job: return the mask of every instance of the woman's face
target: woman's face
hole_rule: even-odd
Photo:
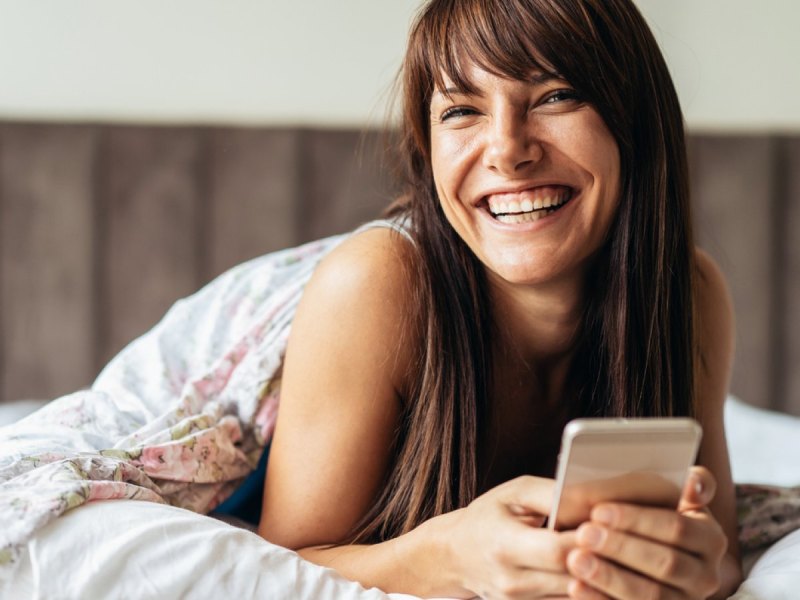
[[[431,101],[431,163],[440,203],[449,222],[490,272],[514,284],[541,284],[567,277],[583,277],[587,263],[604,241],[618,205],[620,189],[620,162],[617,144],[596,110],[583,102],[566,82],[533,72],[529,82],[504,79],[474,66],[467,72],[478,93],[465,93],[447,80],[447,90],[436,90]]]

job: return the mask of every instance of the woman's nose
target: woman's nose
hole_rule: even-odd
[[[526,125],[525,119],[509,115],[500,115],[493,121],[488,131],[483,161],[485,167],[500,174],[511,176],[518,175],[539,162],[543,154],[541,143],[535,137]]]

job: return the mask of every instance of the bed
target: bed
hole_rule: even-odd
[[[239,521],[217,519],[172,506],[135,500],[108,500],[88,503],[47,524],[28,544],[26,557],[14,580],[3,583],[2,598],[191,598],[230,597],[305,600],[332,598],[349,600],[412,599],[402,594],[385,594],[375,589],[367,590],[330,570],[304,561],[297,554],[264,541]],[[732,396],[727,401],[725,417],[735,481],[793,487],[800,483],[800,465],[793,458],[800,454],[800,419],[751,407]],[[768,546],[744,555],[748,575],[733,600],[773,600],[794,598],[800,583],[800,529]],[[9,424],[44,403],[33,401],[6,404],[0,408],[0,424]]]

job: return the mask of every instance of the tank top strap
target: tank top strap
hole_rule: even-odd
[[[402,235],[413,244],[415,243],[410,231],[410,217],[406,216],[402,216],[394,219],[377,219],[366,223],[357,228],[353,233],[358,233],[366,230],[380,227],[393,229],[393,230]]]

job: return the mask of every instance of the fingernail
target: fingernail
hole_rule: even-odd
[[[601,528],[590,525],[587,525],[580,528],[578,534],[578,542],[583,545],[593,548],[597,548],[601,545],[604,536],[604,532]]]
[[[698,497],[702,497],[705,489],[704,487],[702,478],[698,476],[693,476],[693,488],[695,492]]]
[[[594,571],[596,564],[596,560],[591,554],[585,553],[581,553],[573,560],[572,565],[573,571],[578,575],[585,578],[589,577]]]

